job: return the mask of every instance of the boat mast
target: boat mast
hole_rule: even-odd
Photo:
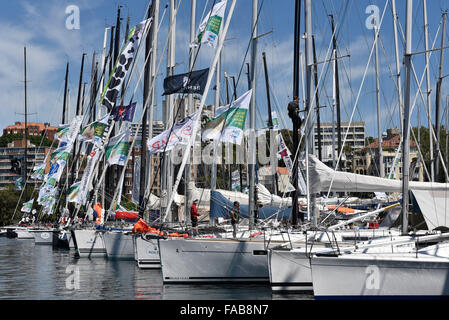
[[[76,112],[76,116],[80,115],[80,110],[81,96],[83,72],[84,64],[84,59],[86,55],[84,52],[82,55],[81,67],[80,69],[79,82],[77,99]],[[77,156],[78,158],[77,150],[78,144],[76,140],[75,139],[73,146],[72,157],[71,176],[70,185],[72,185],[75,181],[75,172],[77,164]]]
[[[274,137],[272,134],[274,126],[273,124],[272,113],[270,96],[269,83],[268,73],[266,59],[266,55],[263,51],[262,55],[265,74],[266,91],[267,97],[268,120],[268,125],[270,136],[270,145],[269,143],[270,157],[274,156],[271,153],[271,147],[274,143],[272,136]],[[274,172],[274,181],[273,185],[274,189],[274,194],[278,194],[279,189],[278,184],[277,165],[275,165]],[[275,164],[275,162],[272,163]]]
[[[24,129],[24,139],[25,143],[24,148],[24,162],[23,166],[24,174],[24,178],[23,182],[25,187],[23,188],[26,188],[27,175],[27,135],[28,131],[27,124],[27,81],[26,60],[26,47],[24,47],[24,116],[25,120]],[[27,199],[27,195],[25,191],[25,202]]]
[[[403,137],[403,149],[402,192],[402,233],[405,235],[408,231],[408,213],[409,191],[409,187],[410,147],[410,131],[409,133],[410,112],[411,69],[412,39],[412,0],[407,0],[406,5],[406,18],[405,49],[404,61],[405,63],[405,87],[404,102]]]
[[[375,65],[376,87],[376,91],[377,113],[377,119],[378,141],[378,169],[379,177],[383,177],[384,173],[383,172],[383,165],[382,142],[381,118],[380,97],[380,85],[379,80],[378,57],[378,27],[376,19],[374,18],[375,27],[373,28],[374,32],[375,56]]]
[[[67,94],[68,78],[69,66],[69,62],[67,62],[66,67],[65,79],[64,90],[63,103],[62,122],[60,123],[64,124],[68,122],[68,114],[66,120],[66,110],[67,102],[66,104],[67,98]]]
[[[337,139],[338,155],[341,151],[342,146],[341,131],[341,115],[340,98],[339,83],[339,79],[337,51],[337,43],[336,39],[334,19],[333,15],[329,15],[331,19],[332,37],[333,49],[335,52],[335,69],[336,95],[336,99],[337,127]],[[340,162],[339,161],[337,164],[337,169],[344,166],[341,166]]]
[[[99,89],[102,93],[103,90],[105,74],[106,64],[106,53],[107,37],[107,33],[110,28],[111,27],[106,27],[104,33],[104,37],[102,51],[101,61],[101,65],[100,82]],[[101,108],[102,110],[101,104],[98,109],[98,112],[97,119],[101,118],[102,113]]]
[[[443,14],[443,20],[441,42],[440,56],[439,73],[439,77],[436,86],[436,91],[435,114],[435,123],[436,137],[435,158],[434,156],[435,162],[435,178],[437,182],[439,179],[439,164],[440,142],[440,114],[442,95],[442,89],[443,69],[444,51],[444,47],[446,32],[446,24],[447,14],[445,11]]]
[[[176,26],[175,9],[175,0],[169,0],[169,16],[170,14],[169,23],[171,30],[169,37],[169,45],[167,49],[167,77],[174,75],[175,61]],[[173,166],[169,154],[165,152],[164,159],[164,170],[165,174],[163,174],[164,188],[165,186],[166,194],[165,200],[162,205],[167,206],[167,200],[171,198],[173,181]],[[166,112],[167,128],[169,128],[171,123],[174,122],[174,112],[173,114],[174,100],[173,95],[166,95]],[[169,221],[172,221],[172,215],[171,204],[170,207],[166,207],[167,212],[171,215],[168,217]]]
[[[312,23],[311,0],[305,0],[305,47],[306,69],[306,119],[305,130],[307,139],[306,140],[306,153],[307,167],[309,164],[309,155],[313,154],[314,143],[313,142],[313,111],[312,107],[313,103],[313,88],[312,84],[313,70],[313,59],[312,48],[313,50],[312,41]],[[311,223],[311,227],[314,228],[317,226],[317,216],[315,212],[315,195],[308,192],[310,201],[308,201],[308,216]],[[307,173],[307,185],[310,186],[310,177]]]
[[[396,9],[395,0],[392,0],[392,6],[393,26],[394,32],[395,54],[395,59],[396,71],[397,83],[398,99],[400,115],[400,132],[402,132],[403,111],[402,88],[401,77],[401,73],[400,69],[401,67],[400,62],[399,49],[399,45],[397,27],[397,13]]]
[[[218,46],[215,53],[210,69],[203,94],[201,99],[199,109],[198,111],[201,115],[210,86],[211,82],[221,50],[232,16],[235,6],[236,0],[232,0],[227,19],[224,27],[220,34]],[[182,164],[181,162],[180,168],[177,174],[176,180],[174,184],[174,191],[178,187],[184,171],[185,165],[190,154],[191,149],[187,148],[183,155]],[[188,145],[190,145],[197,132],[199,125],[200,120],[198,117],[193,127],[192,137],[191,135]],[[168,201],[167,208],[170,207],[173,201],[173,196],[170,196]],[[161,220],[165,221],[169,212],[166,210]]]
[[[423,5],[424,27],[424,32],[425,54],[425,61],[427,66],[426,71],[427,98],[428,117],[429,137],[429,145],[430,165],[431,181],[435,181],[434,159],[433,142],[433,138],[431,133],[433,126],[431,116],[431,103],[430,94],[431,96],[430,82],[429,51],[428,36],[429,30],[428,32],[427,9],[426,0],[423,0]]]
[[[251,60],[250,67],[251,65],[250,79],[252,92],[250,106],[250,133],[249,137],[250,141],[249,145],[250,147],[249,172],[250,183],[249,184],[249,228],[251,231],[254,227],[255,193],[255,180],[256,152],[255,148],[256,144],[255,136],[256,120],[256,64],[257,42],[257,22],[258,0],[252,0],[252,21]]]
[[[299,97],[299,67],[300,51],[299,53],[300,45],[300,29],[301,7],[301,0],[295,0],[294,33],[294,41],[293,64],[293,97],[291,98]],[[298,204],[299,189],[298,176],[298,166],[299,160],[297,155],[299,146],[299,129],[296,125],[296,121],[293,121],[293,149],[294,161],[293,166],[292,181],[294,189],[292,199],[292,226],[297,226],[298,222],[299,205]],[[301,221],[303,221],[303,217],[301,213]]]
[[[185,169],[185,173],[184,200],[184,217],[186,224],[190,221],[190,210],[191,196],[189,190],[189,185],[191,177],[191,155],[186,164]],[[190,39],[189,43],[193,43],[195,38],[196,9],[196,0],[192,0],[191,3],[190,31]],[[193,70],[194,63],[195,49],[193,45],[189,49],[189,71],[192,72]],[[195,107],[193,103],[193,94],[188,94],[188,105],[186,109],[188,115],[192,114],[195,110]]]
[[[160,0],[153,0],[152,5],[153,9],[152,34],[152,50],[151,54],[152,58],[151,63],[151,98],[149,106],[148,119],[149,124],[148,133],[148,137],[153,137],[153,131],[155,96],[155,84],[157,73],[156,75],[157,63],[156,65],[158,38],[159,20]],[[152,157],[149,159],[150,163],[148,167],[148,183],[152,183],[151,179],[153,172],[153,166],[151,165]],[[149,222],[149,212],[145,210],[145,220]],[[148,196],[151,194],[151,187],[147,187]],[[146,200],[149,197],[145,196]]]
[[[239,160],[239,170],[240,188],[240,192],[243,192],[243,181],[242,166],[242,162],[241,164]],[[233,90],[234,100],[237,100],[237,90],[236,85],[235,76],[231,76],[233,83]],[[244,138],[243,136],[243,141],[245,141]],[[245,146],[245,142],[243,142],[244,144]]]
[[[315,39],[314,35],[312,35],[313,57],[314,65],[313,69],[315,89],[316,112],[317,120],[317,130],[318,136],[317,134],[318,140],[318,158],[321,162],[322,160],[322,152],[321,137],[321,133],[320,112],[319,94],[318,89],[318,79],[317,64],[317,60],[315,43]]]
[[[151,80],[150,71],[150,67],[147,62],[144,69],[144,76],[143,105],[144,111],[143,118],[141,126],[142,130],[141,137],[141,149],[140,174],[139,201],[139,217],[142,218],[144,217],[145,209],[145,194],[146,180],[149,175],[147,175],[147,169],[148,167],[147,162],[148,148],[147,143],[148,139],[148,109],[144,107],[146,106],[146,101],[149,97],[149,91]],[[145,42],[145,57],[147,57],[150,51],[152,42],[152,33],[153,32],[149,31],[146,37]],[[152,12],[152,6],[148,6],[147,19],[151,18]],[[151,28],[154,28],[154,23],[152,23]],[[152,123],[149,124],[151,128]]]

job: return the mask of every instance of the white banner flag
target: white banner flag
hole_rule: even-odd
[[[214,48],[216,47],[221,27],[222,20],[223,20],[226,8],[227,0],[223,0],[215,5],[202,21],[199,26],[198,30],[198,34],[191,46],[198,46],[199,43],[204,43]]]
[[[240,145],[243,137],[245,123],[252,94],[252,90],[249,90],[242,95],[228,106],[219,108],[219,114],[207,122],[202,134],[202,140],[219,140],[222,142],[227,142]]]
[[[160,134],[149,141],[148,142],[148,149],[150,154],[155,153],[161,152],[168,151],[172,149],[178,144],[187,144],[193,132],[193,127],[196,120],[198,116],[198,112],[193,114],[176,123],[173,127],[166,130]]]
[[[95,149],[88,155],[87,159],[87,163],[79,186],[80,190],[80,196],[81,204],[85,203],[87,199],[87,195],[94,175],[94,171],[95,165],[98,160],[101,153],[101,151],[97,149]]]

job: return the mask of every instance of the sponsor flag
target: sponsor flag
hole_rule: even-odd
[[[161,152],[168,151],[174,148],[178,144],[187,144],[193,132],[193,127],[196,120],[198,116],[198,111],[178,122],[171,128],[166,130],[160,134],[149,141],[148,142],[148,150],[150,154],[155,153]]]
[[[73,184],[69,187],[68,192],[67,201],[70,202],[81,203],[80,188],[81,181],[80,181]]]
[[[19,177],[19,178],[15,180],[14,185],[14,190],[18,190],[19,191],[23,189],[23,177]]]
[[[127,106],[114,106],[111,113],[112,118],[116,121],[125,121],[132,122],[133,120],[136,107],[136,102],[134,102]]]
[[[209,68],[200,70],[194,71],[187,73],[170,76],[165,78],[163,83],[164,91],[163,95],[168,95],[176,93],[203,94],[207,80],[209,71]]]
[[[204,43],[214,48],[216,47],[224,15],[226,8],[227,1],[223,0],[215,5],[202,21],[199,26],[198,30],[198,34],[191,46],[197,46],[201,43]]]
[[[126,158],[128,154],[130,146],[130,137],[131,133],[128,129],[126,131],[110,139],[108,144],[105,149],[105,158],[108,164],[111,165],[115,164],[123,166],[125,163]]]
[[[121,50],[110,76],[103,91],[99,103],[107,107],[110,112],[115,104],[119,92],[124,82],[126,76],[134,59],[144,31],[148,23],[152,22],[151,18],[141,22],[132,28],[128,35],[126,43]]]
[[[45,177],[44,181],[49,181],[47,180],[51,178],[55,179],[56,182],[59,182],[59,180],[63,172],[64,168],[66,164],[66,160],[60,159],[52,163],[49,171]]]
[[[94,170],[97,162],[101,153],[100,149],[95,149],[88,155],[87,160],[86,167],[85,167],[83,175],[80,182],[80,196],[79,201],[80,199],[80,204],[84,205],[87,199],[87,195],[89,191],[90,187],[94,174]]]
[[[42,180],[44,176],[46,164],[45,161],[43,163],[36,165],[33,168],[33,172],[31,176],[31,179],[37,179]]]
[[[61,143],[64,142],[69,144],[73,143],[80,129],[83,120],[83,116],[78,114],[70,124],[61,124],[57,130],[55,134],[55,136]]]
[[[34,202],[34,198],[29,201],[24,203],[23,204],[23,205],[21,209],[21,213],[22,212],[30,213]]]
[[[278,112],[274,111],[272,113],[271,111],[272,118],[273,128],[271,129],[275,130],[279,130],[279,122],[278,118],[277,113]],[[267,127],[271,126],[270,125],[268,120],[266,123]]]
[[[109,115],[107,115],[101,119],[91,123],[84,128],[79,132],[78,139],[81,141],[87,141],[91,142],[98,147],[102,145],[103,138],[105,131],[106,133],[106,129],[109,125],[108,123]]]
[[[241,143],[244,132],[244,128],[248,111],[249,104],[251,100],[252,90],[249,90],[232,103],[226,108],[220,108],[220,114],[207,122],[204,129],[203,128],[202,140],[219,140],[223,142],[227,142],[240,145]]]

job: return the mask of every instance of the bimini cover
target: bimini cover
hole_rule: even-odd
[[[434,189],[436,190],[417,190],[411,189],[412,192],[419,206],[426,223],[429,230],[432,230],[438,227],[442,226],[449,227],[449,216],[448,218],[449,210],[449,190]]]
[[[218,191],[211,191],[210,210],[210,217],[213,218],[219,218],[219,217],[227,219],[231,218],[230,213],[231,209],[232,210],[234,202],[229,200]],[[287,219],[291,217],[291,208],[282,208],[270,206],[265,206],[258,209],[258,218],[261,219],[273,218],[280,219]],[[249,205],[240,203],[240,217],[245,218],[249,218]]]

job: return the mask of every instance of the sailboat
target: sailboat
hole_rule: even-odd
[[[435,244],[422,248],[418,247],[423,238],[412,239],[409,241],[415,244],[415,249],[408,252],[392,253],[374,253],[352,252],[348,254],[340,254],[329,257],[315,255],[311,256],[311,264],[314,292],[316,298],[362,297],[360,296],[379,297],[439,297],[449,295],[449,288],[447,284],[447,276],[449,272],[449,261],[447,237],[448,233],[441,233],[434,236],[433,240]],[[412,22],[412,0],[408,0],[406,4],[406,28],[405,63],[405,85],[403,131],[403,167],[402,191],[404,203],[408,203],[408,194],[410,190],[414,194],[429,228],[447,227],[445,216],[448,199],[447,194],[448,188],[447,184],[430,182],[421,189],[417,189],[417,184],[409,180],[409,148],[410,94]],[[407,217],[408,211],[405,205],[403,209],[402,227],[403,237],[407,236],[408,221]],[[342,280],[346,285],[340,285]],[[442,19],[445,21],[446,13]]]

